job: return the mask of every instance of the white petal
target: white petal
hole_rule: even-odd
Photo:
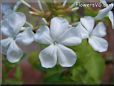
[[[100,1],[103,5],[107,7],[108,5],[106,1],[107,0],[100,0]]]
[[[108,47],[108,43],[105,39],[98,37],[93,36],[89,38],[89,43],[92,47],[93,49],[99,52],[103,52],[107,51]]]
[[[59,44],[58,47],[58,54],[57,52],[58,60],[59,64],[63,67],[70,67],[74,65],[76,61],[77,57],[75,53],[75,52],[68,48],[64,46]]]
[[[49,68],[51,68],[55,66],[57,62],[57,50],[56,46],[52,45],[50,45],[50,46],[41,51],[39,55],[39,58],[41,62],[42,67]]]
[[[105,17],[106,17],[108,13],[112,10],[113,6],[111,3],[109,6],[99,11],[96,17],[95,18],[96,20],[100,20]]]
[[[29,28],[26,28],[26,30],[18,34],[16,38],[16,41],[25,45],[27,45],[31,44],[34,40],[34,34],[31,27],[27,27]]]
[[[65,32],[68,28],[69,24],[67,20],[62,18],[56,17],[54,17],[51,21],[50,27],[51,33],[51,35],[53,38],[55,40]]]
[[[46,26],[41,26],[38,30],[35,35],[35,40],[40,43],[45,44],[51,44],[52,43],[52,39],[50,35],[50,31],[48,27]]]
[[[81,37],[80,30],[76,28],[69,28],[69,30],[64,33],[59,41],[59,43],[67,46],[72,46],[80,44],[82,40]]]
[[[110,20],[112,24],[112,28],[114,29],[114,15],[112,11],[111,10],[108,14]]]
[[[26,18],[24,14],[20,12],[14,12],[8,16],[5,20],[7,21],[9,25],[13,30],[15,33],[19,32],[20,27],[21,27],[25,24],[26,20]]]
[[[1,23],[0,30],[1,28],[1,33],[2,33],[7,36],[12,36],[13,32],[11,28],[7,23],[6,21],[2,21]]]
[[[105,23],[99,22],[93,31],[92,34],[93,35],[100,37],[104,37],[106,34],[106,28],[104,24]]]
[[[14,63],[19,61],[23,55],[23,51],[19,48],[15,42],[16,41],[12,41],[8,49],[7,54],[7,58],[9,62]]]
[[[94,18],[87,16],[85,17],[80,19],[81,21],[82,26],[83,25],[86,30],[88,30],[88,32],[91,32],[94,26],[95,20],[94,22]]]
[[[7,50],[10,44],[13,39],[11,38],[8,38],[0,40],[0,45],[1,43],[0,48],[1,49],[3,54],[6,55]]]
[[[76,26],[77,27],[75,28],[80,30],[80,32],[82,39],[88,38],[90,33],[80,24],[82,23],[80,23]]]
[[[2,13],[6,15],[10,13],[11,11],[12,13],[11,5],[10,5],[7,3],[3,4],[5,3],[0,4],[2,5],[1,10]]]

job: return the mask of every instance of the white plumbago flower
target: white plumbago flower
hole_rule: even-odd
[[[89,43],[92,47],[93,49],[99,52],[102,52],[107,51],[108,46],[108,42],[103,38],[101,37],[104,37],[106,34],[106,29],[105,25],[101,22],[100,22],[95,26],[97,27],[94,27],[95,23],[94,18],[87,16],[86,17],[79,19],[81,20],[77,27],[79,29],[80,29],[81,34],[83,39],[88,38],[89,42]]]
[[[100,0],[103,5],[107,7],[99,11],[98,15],[95,17],[95,19],[100,20],[105,17],[108,16],[112,24],[112,28],[114,29],[114,15],[112,10],[111,12],[112,8],[113,10],[114,4],[112,3],[108,5],[106,1],[104,0]]]
[[[12,63],[18,62],[21,58],[23,56],[23,52],[18,46],[16,43],[17,42],[27,45],[33,42],[34,38],[34,33],[32,32],[32,28],[30,27],[23,27],[26,21],[26,18],[24,14],[20,12],[13,12],[10,14],[5,18],[4,17],[4,21],[3,19],[1,23],[1,28],[0,28],[2,33],[6,36],[8,37],[5,39],[0,40],[1,46],[0,46],[2,49],[2,53],[7,56],[8,61]],[[22,31],[21,29],[24,28],[26,29]]]
[[[81,41],[81,37],[78,29],[73,28],[69,28],[69,24],[68,21],[62,18],[58,17],[54,17],[51,21],[50,25],[50,29],[49,30],[48,26],[42,26],[40,27],[35,35],[35,40],[40,43],[49,45],[49,46],[40,52],[39,57],[39,58],[41,62],[42,67],[49,68],[51,68],[55,66],[57,62],[63,67],[70,67],[74,65],[76,61],[77,57],[75,53],[71,49],[66,47],[67,46],[72,46],[80,44],[82,40]]]

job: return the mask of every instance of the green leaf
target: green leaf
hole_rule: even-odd
[[[90,45],[88,44],[87,40],[84,40],[81,45],[75,47],[71,47],[76,53],[78,57],[77,61],[74,67],[73,66],[71,71],[72,77],[70,78],[74,81],[78,82],[76,83],[92,84],[97,84],[101,82],[102,76],[104,71],[105,65],[104,61],[100,54],[100,53],[94,51]]]
[[[87,16],[91,16],[95,17],[97,15],[98,11],[98,9],[94,9],[94,8],[89,7],[85,9],[85,14],[83,15]],[[94,10],[96,11],[93,11]]]
[[[50,79],[57,78],[54,76],[58,76],[56,77],[59,78],[59,76],[60,76],[62,72],[62,68],[60,66],[56,66],[56,67],[48,69],[44,68],[45,72],[44,70],[45,74],[44,72],[45,75],[44,79],[45,77],[44,81],[47,81],[45,82],[50,81],[52,80]],[[59,80],[60,79],[53,79],[55,80]]]
[[[71,83],[71,80],[69,75],[70,73],[69,72],[69,68],[62,68],[61,66],[57,65],[53,68],[51,69],[45,69],[44,78],[44,82],[47,84],[67,84]]]
[[[15,79],[17,80],[21,80],[22,76],[22,72],[20,67],[18,66],[17,65],[16,71],[14,75]]]

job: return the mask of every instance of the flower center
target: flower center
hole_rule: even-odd
[[[89,37],[93,36],[92,35],[93,30],[89,33]]]
[[[59,43],[56,41],[53,42],[55,46],[56,45]]]

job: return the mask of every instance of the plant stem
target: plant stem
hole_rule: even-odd
[[[39,7],[42,12],[43,10],[43,8],[40,0],[37,0],[38,4]]]
[[[20,5],[21,3],[21,1],[17,1],[13,8],[13,11],[16,11]]]
[[[20,0],[22,3],[28,7],[35,12],[39,13],[40,11],[33,7],[28,3],[24,0]]]
[[[48,25],[48,23],[46,19],[44,18],[42,18],[43,23],[47,25]]]
[[[26,21],[26,24],[32,28],[33,28],[32,24]]]
[[[31,8],[31,5],[29,4],[24,0],[20,0],[23,4],[30,8]]]
[[[69,0],[64,0],[63,5],[64,7],[68,1]]]

